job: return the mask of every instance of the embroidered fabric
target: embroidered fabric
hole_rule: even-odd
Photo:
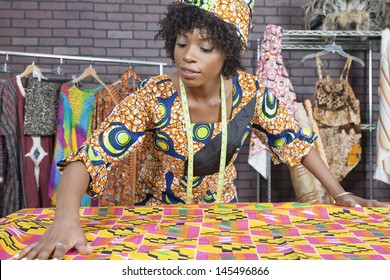
[[[26,93],[24,125],[24,134],[29,135],[40,136],[53,135],[56,133],[57,123],[57,114],[59,99],[59,93],[61,85],[62,84],[49,82],[39,81],[29,77]]]

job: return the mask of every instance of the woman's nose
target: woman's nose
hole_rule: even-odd
[[[194,48],[192,47],[188,47],[185,53],[184,54],[184,58],[183,56],[184,61],[188,62],[192,62],[196,61],[196,53]]]

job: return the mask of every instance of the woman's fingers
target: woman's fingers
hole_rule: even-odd
[[[84,254],[85,255],[90,254],[94,251],[93,250],[91,247],[87,246],[87,244],[86,240],[82,241],[77,241],[75,245],[75,249],[77,249],[80,254]]]
[[[63,259],[63,258],[67,251],[71,249],[66,243],[58,242],[59,243],[55,246],[53,254],[53,259]]]
[[[13,256],[13,259],[18,260],[25,258],[26,255],[35,247],[37,243],[33,243],[35,244],[30,245],[25,248],[20,252]]]

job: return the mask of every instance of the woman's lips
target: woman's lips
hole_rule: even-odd
[[[194,70],[183,68],[181,68],[181,76],[186,79],[192,79],[200,73]]]

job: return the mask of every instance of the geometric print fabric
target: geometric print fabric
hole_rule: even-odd
[[[93,259],[176,260],[257,260],[261,259],[272,260],[314,259],[333,260],[390,260],[390,208],[349,208],[330,205],[313,205],[293,203],[239,203],[214,205],[210,204],[129,208],[117,207],[88,207],[80,209],[82,227],[86,233],[87,240],[94,252],[90,255],[81,255],[75,250],[66,253],[65,259],[76,259],[80,260]],[[0,219],[0,260],[9,259],[27,245],[36,241],[52,221],[54,209],[23,209]]]

